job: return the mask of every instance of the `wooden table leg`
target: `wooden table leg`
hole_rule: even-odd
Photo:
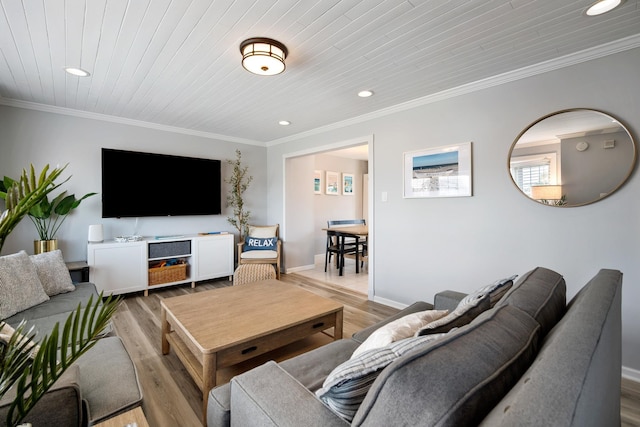
[[[342,309],[337,312],[336,313],[335,325],[334,330],[334,340],[338,340],[343,338],[343,311]]]
[[[216,386],[217,364],[217,353],[211,353],[209,354],[204,354],[203,361],[203,384],[202,388],[203,398],[203,425],[206,425],[206,417],[209,391]]]
[[[170,346],[166,336],[170,333],[170,325],[167,320],[166,311],[165,307],[161,307],[161,319],[162,335],[161,339],[162,347],[162,354],[164,355],[169,354]]]

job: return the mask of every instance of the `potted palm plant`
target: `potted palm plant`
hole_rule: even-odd
[[[102,293],[94,302],[92,296],[84,309],[79,306],[66,320],[61,332],[57,323],[50,334],[36,344],[33,330],[25,331],[25,325],[21,324],[5,339],[0,332],[0,399],[10,390],[15,389],[16,393],[7,415],[6,424],[12,427],[18,425],[67,368],[94,345],[115,312],[120,299],[109,296],[103,302]],[[66,167],[56,168],[50,171],[48,164],[37,177],[32,164],[29,175],[25,169],[18,180],[6,179],[0,182],[0,198],[5,200],[4,210],[0,209],[0,252],[7,237],[19,222],[50,193],[61,185],[54,183]],[[5,331],[5,322],[0,321],[0,330]]]
[[[49,172],[49,165],[46,165],[37,177],[33,165],[31,166],[29,175],[25,169],[17,181],[5,176],[3,181],[0,181],[0,198],[5,200],[5,211],[0,210],[0,252],[6,239],[15,227],[29,212],[31,208],[37,204],[52,191],[59,187],[62,183],[56,185],[55,181],[60,175],[66,167],[56,168]]]
[[[74,194],[69,195],[64,191],[57,196],[50,202],[46,195],[40,202],[32,207],[29,211],[29,218],[34,223],[40,239],[34,241],[34,253],[37,254],[50,251],[57,249],[57,239],[54,237],[69,213],[80,205],[81,201],[97,193],[88,193],[77,200]]]

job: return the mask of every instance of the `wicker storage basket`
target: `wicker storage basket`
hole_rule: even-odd
[[[166,283],[181,281],[186,280],[186,274],[187,264],[177,264],[179,265],[167,266],[161,267],[149,268],[148,279],[148,285],[151,286]]]

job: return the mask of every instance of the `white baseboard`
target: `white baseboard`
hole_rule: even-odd
[[[301,271],[312,270],[316,267],[313,265],[304,265],[306,266],[302,266],[287,268],[286,269],[285,273],[296,273],[294,272]]]
[[[409,305],[390,300],[380,297],[378,297],[374,296],[373,301],[381,304],[393,307],[393,308],[402,309],[406,308]]]
[[[622,377],[636,382],[640,383],[640,371],[630,368],[623,366],[622,367]]]

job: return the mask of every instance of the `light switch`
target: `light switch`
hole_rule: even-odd
[[[388,200],[388,193],[386,191],[382,191],[384,192],[381,192],[381,202],[387,202]]]

